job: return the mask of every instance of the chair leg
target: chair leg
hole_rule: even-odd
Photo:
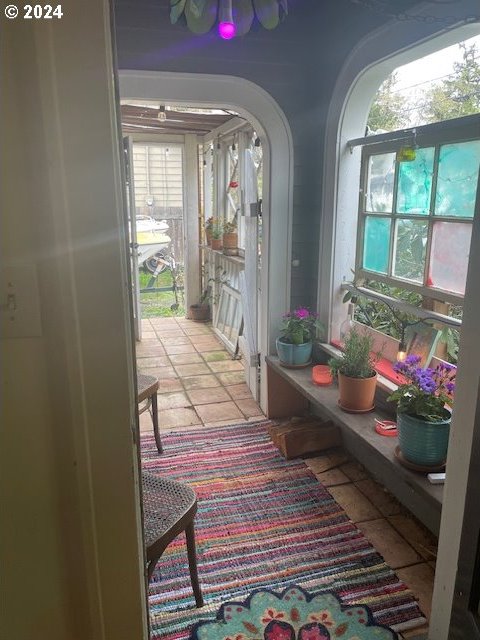
[[[194,593],[196,605],[198,607],[202,607],[204,603],[199,583],[196,556],[196,549],[193,519],[186,528],[187,553],[192,587]]]
[[[158,452],[161,454],[163,451],[159,430],[158,413],[157,395],[156,390],[151,397],[152,413],[152,418],[154,434],[155,439]]]

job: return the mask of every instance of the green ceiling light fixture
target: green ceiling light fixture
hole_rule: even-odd
[[[275,29],[288,13],[288,0],[170,0],[171,9],[170,14],[171,23],[175,25],[183,16],[189,29],[195,34],[204,34],[211,30],[215,23],[218,22],[218,33],[222,39],[230,39],[236,36],[242,36],[248,33],[251,28],[255,18],[266,29]]]

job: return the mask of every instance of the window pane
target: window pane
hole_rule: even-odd
[[[435,215],[466,217],[473,218],[480,159],[480,140],[461,143],[444,145],[440,149],[435,211]]]
[[[365,222],[364,238],[363,257],[363,267],[368,270],[386,274],[388,271],[390,240],[391,219],[382,217],[367,216]]]
[[[416,157],[414,161],[402,162],[399,165],[399,173],[397,195],[397,212],[401,213],[418,214],[429,214],[432,181],[434,152],[434,147],[416,149]]]
[[[399,219],[396,224],[395,248],[394,263],[394,275],[403,278],[419,282],[423,282],[423,278],[425,261],[425,255],[427,240],[427,222],[408,219]]]
[[[429,275],[427,282],[428,285],[461,294],[465,294],[465,288],[472,226],[467,223],[435,222],[433,228]]]
[[[392,212],[394,178],[395,166],[395,153],[387,153],[389,154],[374,155],[369,157],[369,164],[366,199],[366,211],[373,212]]]

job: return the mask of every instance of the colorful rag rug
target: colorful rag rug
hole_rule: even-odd
[[[344,605],[368,605],[376,623],[391,627],[397,631],[418,626],[425,622],[412,593],[399,579],[301,459],[285,461],[271,441],[264,422],[239,424],[212,428],[185,428],[162,436],[164,454],[158,455],[153,436],[142,437],[142,465],[148,471],[186,482],[195,490],[198,500],[198,511],[195,522],[199,578],[207,606],[196,610],[189,577],[184,535],[178,536],[168,547],[159,562],[149,586],[149,604],[152,635],[165,640],[182,640],[188,637],[192,625],[202,620],[212,620],[223,602],[244,599],[254,591],[265,589],[280,591],[294,585],[315,593],[334,592]]]
[[[245,640],[262,637],[266,640],[330,640],[336,638],[347,640],[395,640],[399,637],[392,629],[376,624],[368,606],[343,606],[335,594],[329,593],[310,594],[297,585],[285,590],[280,594],[265,590],[255,592],[243,602],[228,602],[222,605],[214,621],[203,621],[196,624],[191,633],[192,640]]]

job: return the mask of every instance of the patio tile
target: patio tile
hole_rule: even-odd
[[[244,370],[244,364],[238,360],[229,360],[220,361],[214,362],[209,362],[208,365],[212,371],[216,372],[220,372]]]
[[[197,336],[204,335],[212,335],[213,333],[212,328],[195,324],[191,326],[187,325],[183,326],[183,329],[187,335],[193,335]]]
[[[143,371],[146,374],[155,376],[159,379],[176,378],[178,377],[173,367],[167,366],[162,366],[160,367],[156,367],[144,368]]]
[[[262,412],[256,401],[252,398],[248,398],[246,399],[240,399],[235,401],[237,406],[240,410],[247,418],[249,417],[262,415]]]
[[[354,461],[349,461],[341,467],[342,471],[354,482],[360,481],[369,477],[362,465]]]
[[[150,322],[155,326],[176,326],[177,322],[175,317],[152,317],[154,318],[150,318]]]
[[[166,354],[164,347],[157,341],[151,344],[138,346],[136,348],[136,356],[137,358],[161,356]]]
[[[220,342],[216,335],[213,331],[209,330],[205,332],[201,333],[194,333],[196,334],[187,333],[188,329],[184,329],[186,335],[189,335],[193,341],[200,343],[210,342],[213,341]]]
[[[351,520],[356,523],[380,518],[381,514],[371,502],[352,484],[329,487],[329,491],[334,499],[345,511]]]
[[[182,381],[184,386],[187,391],[191,389],[202,389],[214,387],[219,387],[220,383],[212,373],[211,375],[203,375],[187,377],[183,378]]]
[[[234,400],[247,399],[253,398],[250,390],[246,383],[237,384],[231,385],[227,388],[228,392]]]
[[[195,406],[196,411],[204,423],[207,422],[215,422],[225,420],[232,420],[234,419],[243,420],[243,415],[237,407],[234,402],[230,401],[228,402],[224,402],[212,404],[206,404]]]
[[[404,631],[400,635],[400,637],[405,640],[428,640],[428,635],[429,627],[424,625],[424,626]]]
[[[317,457],[304,459],[306,464],[315,474],[321,473],[340,466],[348,458],[342,449],[332,449]]]
[[[157,394],[157,402],[159,411],[162,410],[178,408],[191,407],[192,404],[184,392],[176,391],[178,392],[169,392]]]
[[[138,363],[138,367],[143,369],[147,368],[156,367],[170,366],[170,360],[165,356],[145,356],[140,358]]]
[[[152,326],[150,320],[151,319],[146,318],[141,320],[141,325],[142,329],[149,330],[150,330]]]
[[[436,558],[438,541],[434,535],[411,515],[412,514],[404,513],[403,514],[393,515],[387,518],[389,522],[409,543],[424,559],[431,561]]]
[[[151,339],[156,339],[157,336],[156,335],[154,330],[150,328],[152,330],[144,330],[142,327],[142,339],[148,340]]]
[[[162,428],[189,426],[199,424],[201,421],[193,408],[173,408],[175,409],[170,409],[159,411],[159,422]]]
[[[225,351],[213,351],[211,352],[202,352],[202,356],[206,362],[214,362],[227,360],[232,357]],[[195,343],[198,341],[194,340],[192,341]]]
[[[382,519],[358,523],[358,527],[375,548],[383,557],[387,564],[394,569],[416,564],[421,561],[421,557],[414,550],[385,519]]]
[[[148,433],[153,434],[153,426],[151,417],[148,411],[146,411],[139,415],[139,427],[140,433]]]
[[[220,343],[216,341],[209,340],[208,342],[199,342],[192,339],[194,345],[196,350],[200,353],[216,351],[221,351],[225,352],[225,347]]]
[[[379,510],[384,516],[398,514],[402,512],[402,508],[400,504],[389,491],[372,479],[365,479],[354,483],[355,485]]]
[[[219,386],[215,388],[201,389],[192,389],[188,391],[188,397],[190,398],[191,404],[195,405],[208,404],[215,402],[221,402],[230,401],[230,398],[225,388]]]
[[[170,355],[169,358],[171,362],[174,366],[185,364],[203,363],[201,356],[196,352],[192,352],[194,353],[174,354]]]
[[[210,372],[206,364],[198,363],[191,363],[193,364],[175,365],[175,368],[179,376],[180,377],[193,376],[198,375],[209,374]]]
[[[327,471],[320,473],[315,474],[317,478],[320,483],[327,487],[332,486],[343,484],[346,484],[350,482],[349,478],[342,472],[340,468],[334,468]]]
[[[433,591],[434,573],[427,563],[423,563],[400,569],[395,572],[401,580],[408,586],[418,599],[420,608],[428,620],[431,613],[431,604]]]
[[[189,353],[195,353],[195,348],[190,344],[177,344],[171,345],[167,343],[163,343],[167,354],[170,355]]]
[[[245,375],[243,370],[239,371],[226,372],[217,374],[217,376],[220,381],[222,385],[226,386],[230,385],[234,385],[242,383],[245,379]]]
[[[159,379],[159,388],[157,394],[168,393],[178,391],[183,391],[183,387],[181,381],[177,378],[172,378],[168,379]]]
[[[161,335],[160,338],[164,346],[168,345],[191,344],[190,340],[187,336],[183,335],[167,336]]]

